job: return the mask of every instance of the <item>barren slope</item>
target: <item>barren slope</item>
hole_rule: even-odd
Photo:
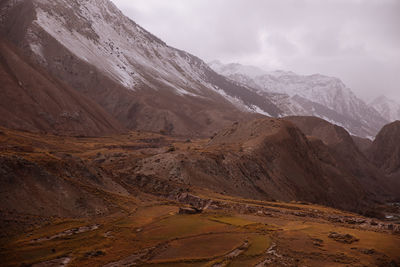
[[[335,125],[316,117],[286,117],[284,119],[292,122],[302,130],[307,135],[320,139],[327,147],[330,155],[334,158],[335,166],[343,173],[357,180],[362,189],[368,192],[368,197],[383,200],[383,199],[377,196],[386,196],[388,200],[399,192],[394,189],[386,178],[384,173],[370,163],[366,156],[360,151],[350,135],[346,130],[339,126]]]
[[[400,169],[400,121],[396,121],[383,127],[377,136],[369,150],[368,153],[371,160],[375,165],[383,170],[389,174],[398,173]]]
[[[0,13],[3,35],[22,50],[28,56],[53,75],[98,103],[127,128],[191,136],[208,136],[220,128],[235,120],[245,119],[253,113],[259,112],[273,116],[280,115],[280,110],[267,99],[262,99],[255,93],[242,86],[236,85],[213,71],[200,59],[192,55],[169,46],[126,17],[108,0],[73,1],[59,0],[55,1],[43,0],[32,0],[14,1],[9,0],[1,2]]]
[[[249,198],[286,200],[301,200],[353,210],[364,211],[369,208],[369,203],[384,196],[386,192],[377,183],[373,183],[375,177],[363,168],[357,173],[358,169],[345,169],[335,151],[318,139],[307,139],[299,129],[289,122],[270,118],[266,118],[235,124],[221,131],[204,147],[198,148],[189,143],[185,146],[186,150],[173,152],[168,155],[157,155],[142,160],[133,172],[138,176],[159,178],[209,188],[215,191]],[[370,183],[378,186],[372,188]]]
[[[19,54],[15,48],[5,42],[0,41],[0,79],[1,83],[0,98],[0,125],[13,128],[34,131],[50,132],[59,134],[80,135],[101,135],[122,132],[124,128],[97,104],[83,95],[57,80],[51,77],[38,67],[29,63]]]

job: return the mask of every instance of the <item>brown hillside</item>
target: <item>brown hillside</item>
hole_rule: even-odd
[[[110,116],[97,104],[83,95],[48,75],[37,67],[30,64],[9,44],[0,40],[0,78],[1,82],[0,99],[0,125],[12,128],[24,130],[56,133],[57,134],[80,135],[101,135],[122,132],[123,130],[119,123]]]
[[[375,167],[358,148],[349,133],[343,128],[316,117],[305,117],[298,116],[294,117],[287,117],[285,120],[291,121],[303,131],[307,135],[320,139],[326,145],[330,155],[335,159],[335,167],[352,177],[351,179],[355,179],[359,182],[361,187],[372,196],[379,199],[377,196],[385,196],[389,198],[396,194],[396,190],[391,187],[391,183],[386,179],[385,174]]]
[[[275,116],[281,111],[267,100],[261,100],[258,95],[244,87],[236,85],[225,78],[215,73],[202,61],[196,57],[185,52],[170,47],[126,17],[109,1],[95,1],[91,3],[102,11],[94,17],[103,16],[101,22],[126,31],[126,36],[120,37],[121,47],[110,47],[109,40],[97,40],[98,34],[91,26],[94,22],[82,14],[86,1],[74,2],[75,8],[68,8],[69,1],[32,1],[24,0],[17,3],[8,0],[0,3],[1,18],[0,31],[5,38],[23,51],[24,55],[47,71],[46,72],[94,101],[125,127],[131,129],[165,133],[175,135],[208,137],[220,129],[229,125],[234,121],[252,118],[252,114],[236,106],[215,90],[216,87],[223,88],[225,93],[234,98],[241,97],[247,105],[256,104]],[[62,18],[66,23],[65,28],[81,33],[83,38],[107,50],[121,49],[127,45],[125,54],[128,55],[139,49],[144,57],[142,61],[134,62],[135,58],[126,59],[128,68],[132,68],[132,72],[125,74],[130,77],[134,77],[139,72],[142,79],[132,88],[126,87],[115,75],[113,67],[105,68],[109,59],[116,55],[117,51],[112,51],[106,56],[97,53],[91,61],[87,61],[75,53],[74,47],[68,42],[58,39],[47,29],[37,23],[38,14],[42,9],[55,19]],[[165,71],[173,73],[173,78],[164,79],[157,70],[162,69],[165,64],[169,66]],[[201,73],[201,81],[193,81],[192,73]],[[157,61],[157,67],[148,69],[146,64],[152,64]],[[161,57],[161,50],[169,50],[165,58]],[[42,47],[39,54],[34,47]],[[86,51],[86,57],[91,56],[91,51]],[[130,38],[132,43],[126,43],[126,38]],[[186,93],[179,93],[178,87]],[[118,54],[118,60],[124,54]],[[72,41],[80,39],[75,36]],[[181,67],[178,63],[185,64]]]
[[[383,127],[381,131],[378,134],[371,147],[368,152],[369,157],[374,164],[389,174],[395,173],[400,171],[400,121],[396,121]]]
[[[357,146],[360,151],[365,154],[370,148],[373,142],[369,139],[367,138],[363,138],[356,136],[352,136],[352,138],[354,142]]]
[[[158,155],[146,159],[138,164],[142,165],[136,169],[137,175],[153,177],[161,177],[168,180],[177,181],[193,185],[210,188],[215,191],[244,197],[263,199],[275,199],[287,201],[294,200],[300,200],[329,205],[346,209],[361,210],[362,206],[366,204],[368,195],[374,200],[374,194],[366,191],[360,180],[338,167],[338,163],[330,149],[319,140],[309,141],[297,127],[286,121],[268,118],[239,123],[236,123],[217,134],[206,147],[199,149],[193,149],[189,143],[190,150],[175,152],[165,155]]]

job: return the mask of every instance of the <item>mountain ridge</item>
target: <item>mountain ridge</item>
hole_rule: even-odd
[[[47,70],[53,75],[88,96],[102,106],[123,125],[130,129],[167,132],[173,134],[209,136],[222,126],[226,126],[233,121],[253,116],[256,110],[277,117],[281,112],[269,99],[260,99],[257,94],[245,87],[235,84],[211,70],[206,63],[193,55],[169,46],[125,16],[108,0],[99,1],[29,0],[19,1],[4,1],[1,8],[4,33],[24,54]]]
[[[394,100],[390,99],[383,95],[378,97],[369,103],[369,105],[376,109],[385,119],[386,119],[390,122],[393,122],[397,120],[400,120],[400,104]]]
[[[264,74],[249,76],[242,70],[251,67],[238,64],[224,64],[214,61],[209,64],[214,70],[241,84],[244,84],[266,98],[270,98],[286,115],[298,115],[317,116],[344,127],[354,135],[364,137],[373,138],[381,128],[387,122],[375,109],[368,105],[360,99],[338,78],[325,76],[320,74],[304,75],[299,75],[289,71],[264,71]]]

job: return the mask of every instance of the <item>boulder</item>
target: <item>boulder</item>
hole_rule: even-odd
[[[198,209],[194,207],[181,207],[179,210],[179,214],[197,214],[202,212],[202,210],[200,209]]]

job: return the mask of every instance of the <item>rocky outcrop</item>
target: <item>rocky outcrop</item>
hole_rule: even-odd
[[[346,244],[351,244],[355,242],[359,241],[359,239],[349,234],[342,234],[334,232],[332,232],[327,236],[330,238],[338,242]]]
[[[203,210],[192,207],[180,207],[179,212],[179,214],[198,214],[202,212],[202,211]]]

